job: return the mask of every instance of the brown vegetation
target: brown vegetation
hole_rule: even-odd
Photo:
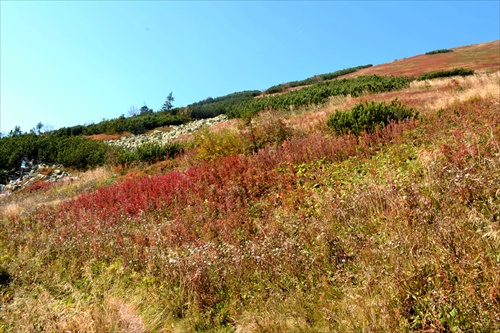
[[[422,74],[440,70],[450,70],[456,68],[462,68],[472,69],[479,72],[497,72],[500,68],[500,40],[450,49],[454,52],[443,53],[428,55],[423,54],[407,58],[395,60],[393,62],[362,69],[354,73],[346,75],[345,77],[355,77],[363,75],[389,75],[417,77]]]
[[[199,133],[183,156],[142,169],[113,171],[106,168],[89,171],[70,184],[61,184],[31,192],[22,192],[0,199],[0,332],[428,332],[495,332],[500,330],[500,81],[499,72],[468,77],[414,82],[407,90],[359,97],[335,97],[326,105],[299,112],[264,112],[247,122],[231,121],[210,132]],[[370,134],[335,136],[326,127],[327,117],[338,109],[347,109],[365,100],[389,101],[394,98],[421,111],[419,120],[391,124]]]

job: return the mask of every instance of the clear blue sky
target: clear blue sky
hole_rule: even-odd
[[[384,63],[438,49],[462,46],[500,39],[499,1],[349,1],[303,1],[248,2],[213,1],[12,1],[0,0],[0,60],[1,88],[0,131],[5,134],[19,124],[22,131],[28,131],[39,122],[57,128],[95,122],[127,115],[131,106],[139,108],[145,103],[155,111],[161,108],[169,92],[173,92],[176,107],[242,90],[265,89],[273,85],[359,65]]]

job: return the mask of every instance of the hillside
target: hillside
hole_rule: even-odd
[[[478,72],[496,72],[500,67],[500,40],[449,49],[453,52],[428,55],[424,54],[402,59],[397,59],[390,63],[383,64],[360,70],[355,73],[344,76],[347,77],[354,77],[364,75],[384,75],[407,76],[416,77],[424,73],[442,70],[450,70],[454,68],[465,68],[472,69]],[[427,50],[431,52],[434,50]]]
[[[39,181],[0,199],[0,332],[479,332],[500,332],[500,41],[452,49],[452,52],[418,56],[351,72],[352,80],[341,78],[279,95],[249,98],[247,92],[243,106],[254,110],[182,136],[164,145],[149,144],[135,150],[109,150],[104,142],[91,140],[94,156],[102,150],[105,162],[89,168],[71,168],[72,178],[57,182]],[[478,71],[474,75],[445,77],[419,81],[402,78],[386,79],[367,75],[418,75],[462,67]],[[63,147],[74,146],[85,161],[87,140],[60,136],[55,142]],[[238,102],[224,98],[201,102],[196,107],[220,101],[237,115]],[[30,143],[40,142],[54,150],[50,140],[32,134]]]

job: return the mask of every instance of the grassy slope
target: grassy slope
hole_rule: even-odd
[[[242,151],[249,145],[249,129],[234,121],[219,126],[218,134],[205,133],[198,147],[179,159],[120,175],[109,169],[98,169],[73,182],[21,192],[0,200],[0,276],[1,290],[0,331],[15,332],[182,332],[195,331],[258,332],[489,331],[500,331],[500,224],[500,119],[499,73],[472,77],[416,82],[407,90],[356,98],[333,98],[329,104],[300,114],[263,114],[254,120],[254,138],[276,138],[286,132],[288,140],[276,146],[268,145],[255,154],[221,157],[212,162],[199,161],[200,156]],[[328,114],[339,108],[349,108],[363,100],[390,100],[395,97],[421,112],[421,121],[391,126],[380,132],[359,138],[331,136],[325,126]],[[448,69],[447,63],[435,69]]]
[[[413,57],[396,60],[390,63],[379,65],[364,69],[352,74],[347,75],[344,77],[354,77],[362,75],[384,75],[407,76],[416,77],[425,73],[441,70],[449,70],[461,67],[481,72],[496,72],[500,66],[500,40],[490,42],[454,48],[452,52],[429,55],[422,54]]]

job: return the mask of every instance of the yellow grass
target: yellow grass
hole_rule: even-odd
[[[304,133],[309,134],[316,132],[324,132],[326,129],[326,123],[328,116],[338,110],[351,108],[356,104],[367,99],[374,100],[384,100],[389,101],[396,97],[403,103],[410,102],[411,106],[415,107],[422,113],[428,112],[433,112],[450,105],[457,101],[464,101],[476,96],[484,97],[493,96],[500,99],[500,71],[493,73],[482,73],[470,76],[462,77],[456,77],[419,81],[413,81],[408,89],[396,92],[385,93],[374,95],[357,97],[357,98],[338,96],[332,97],[327,104],[319,107],[315,107],[303,112],[298,112],[287,117],[287,123],[294,128]],[[264,119],[269,119],[269,115],[263,114],[260,116]]]
[[[490,74],[485,73],[469,76],[438,79],[419,81],[413,81],[409,92],[421,89],[425,89],[429,94],[425,101],[422,109],[436,110],[447,106],[456,101],[464,101],[476,96],[486,97],[491,95],[500,98],[500,71]],[[447,93],[442,93],[444,89]]]

